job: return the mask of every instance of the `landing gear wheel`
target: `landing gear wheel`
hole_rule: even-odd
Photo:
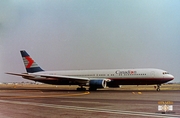
[[[160,91],[160,89],[161,85],[157,85],[157,89],[155,90]]]

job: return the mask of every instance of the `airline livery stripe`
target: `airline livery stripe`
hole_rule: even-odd
[[[38,67],[38,66],[31,58],[27,57],[23,57],[23,61],[26,67],[27,68]]]
[[[25,57],[28,61],[29,62],[27,66],[26,67],[26,68],[30,68],[31,66],[34,62],[31,57],[27,56],[28,57]]]

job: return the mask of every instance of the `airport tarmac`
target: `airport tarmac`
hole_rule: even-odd
[[[123,86],[120,88],[111,88],[101,89],[97,91],[92,92],[86,91],[77,91],[75,90],[77,86],[63,86],[41,85],[29,85],[20,84],[16,85],[0,85],[0,118],[85,118],[83,117],[90,118],[94,117],[99,118],[146,118],[180,118],[180,85],[163,85],[160,92],[157,92],[153,86]],[[163,111],[158,111],[158,106],[163,108],[167,112]],[[170,106],[174,108],[172,110]]]

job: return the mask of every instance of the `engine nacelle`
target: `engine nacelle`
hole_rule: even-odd
[[[107,80],[105,79],[101,80],[90,80],[89,83],[90,88],[106,88],[107,84]]]

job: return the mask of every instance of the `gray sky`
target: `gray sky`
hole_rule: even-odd
[[[1,0],[0,3],[0,82],[12,82],[25,81],[20,77],[16,77],[3,74],[6,72],[16,72],[20,73],[25,71],[19,51],[24,48],[42,68],[46,70],[93,69],[130,68],[157,68],[166,70],[175,76],[174,82],[180,82],[180,75],[179,71],[180,67],[180,0],[151,0],[147,1],[143,0],[74,0]]]

